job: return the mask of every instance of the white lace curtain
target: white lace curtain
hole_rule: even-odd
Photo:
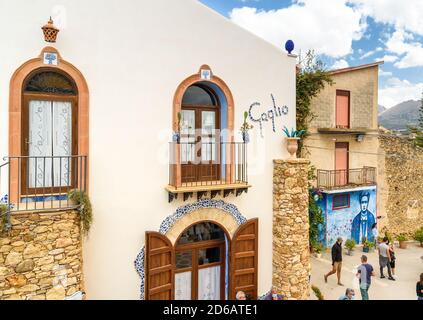
[[[70,185],[71,171],[71,166],[72,160],[65,157],[72,156],[72,107],[71,102],[45,101],[32,100],[29,104],[29,157],[45,157],[58,156],[66,158],[58,159],[48,159],[38,158],[29,160],[29,188],[52,187],[64,187]]]

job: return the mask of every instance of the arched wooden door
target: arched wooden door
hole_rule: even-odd
[[[206,277],[210,277],[213,272],[221,284],[219,294],[221,300],[225,299],[223,277],[225,276],[224,267],[226,263],[224,254],[225,248],[225,243],[220,241],[220,237],[197,243],[188,243],[174,247],[167,237],[156,232],[146,232],[146,257],[145,294],[146,300],[175,300],[175,290],[176,272],[182,277],[186,273],[191,273],[189,287],[194,288],[186,295],[186,300],[199,299],[201,288],[201,273],[205,273]],[[251,300],[257,299],[258,271],[258,218],[247,222],[238,229],[232,240],[228,239],[228,281],[229,289],[228,296],[229,300],[235,300],[237,291],[244,291]],[[177,254],[188,260],[188,265],[177,268],[176,258]],[[209,261],[198,263],[202,250]]]

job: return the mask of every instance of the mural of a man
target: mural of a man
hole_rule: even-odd
[[[354,219],[352,225],[351,238],[355,240],[357,244],[362,242],[363,237],[366,237],[368,241],[372,242],[374,241],[373,237],[372,228],[376,220],[374,214],[368,210],[370,198],[370,193],[366,191],[359,194],[359,198],[361,211]]]

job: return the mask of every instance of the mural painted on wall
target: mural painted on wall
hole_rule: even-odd
[[[320,241],[329,247],[333,245],[338,237],[342,237],[345,240],[350,239],[354,239],[358,244],[362,243],[363,237],[367,238],[369,241],[373,241],[372,226],[376,223],[377,215],[376,209],[377,198],[376,187],[353,191],[333,194],[325,194],[319,204],[324,213],[325,219],[325,224],[320,229]]]

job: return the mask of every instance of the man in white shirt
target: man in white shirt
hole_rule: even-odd
[[[384,274],[383,273],[384,268],[387,267],[388,269],[388,279],[392,281],[395,281],[394,277],[393,279],[390,263],[391,258],[390,255],[389,245],[389,240],[386,236],[380,244],[378,248],[380,269],[381,279],[385,278]]]

